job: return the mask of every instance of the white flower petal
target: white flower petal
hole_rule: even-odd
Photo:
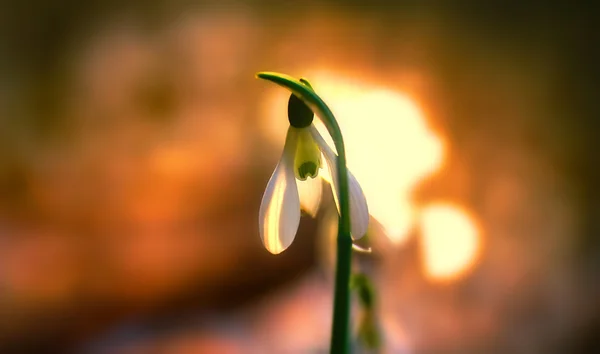
[[[300,203],[303,210],[312,217],[316,217],[321,199],[322,191],[322,180],[319,178],[309,178],[304,181],[297,180],[297,186],[300,199]]]
[[[324,123],[320,118],[316,117],[313,121],[313,124],[317,131],[333,152],[337,155],[337,150],[336,150],[334,142],[327,129]]]
[[[259,213],[259,227],[261,239],[266,249],[273,254],[278,254],[285,250],[292,242],[296,234],[299,225],[300,217],[300,202],[293,168],[294,166],[294,158],[297,141],[297,135],[295,129],[288,129],[284,150],[281,158],[267,185],[266,190],[263,196]]]
[[[348,169],[348,176],[349,198],[351,222],[351,231],[353,239],[358,239],[365,235],[367,231],[369,222],[369,215],[368,208],[365,196],[360,185],[352,173]],[[329,172],[335,202],[339,213],[339,191],[337,185],[337,156],[328,145],[314,126],[310,126],[311,133],[322,152]]]
[[[352,173],[348,170],[348,177],[350,201],[351,229],[353,239],[358,239],[364,236],[368,232],[369,218],[369,213],[365,195],[360,185]]]

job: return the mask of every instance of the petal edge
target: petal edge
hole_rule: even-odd
[[[263,244],[268,251],[274,254],[278,254],[282,252],[290,246],[294,239],[297,231],[300,219],[300,202],[293,168],[294,164],[294,158],[297,140],[296,132],[292,129],[288,129],[285,146],[282,156],[273,173],[268,183],[262,199],[259,214],[259,231]]]
[[[348,169],[348,180],[351,229],[352,238],[355,240],[359,239],[367,233],[369,221],[369,213],[365,195],[360,185],[352,173]],[[321,150],[328,166],[335,203],[339,214],[339,193],[337,179],[337,156],[323,138],[315,127],[311,126],[311,134]]]

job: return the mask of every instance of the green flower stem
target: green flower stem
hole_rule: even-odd
[[[335,354],[349,353],[350,339],[349,333],[350,327],[350,287],[352,244],[350,229],[350,224],[348,178],[344,143],[340,128],[334,116],[328,106],[312,89],[309,85],[287,75],[271,72],[262,72],[257,74],[258,78],[268,80],[286,88],[302,100],[317,115],[321,118],[334,142],[338,157],[337,162],[340,213],[337,242],[337,254],[335,279],[334,304],[332,331],[330,353]]]

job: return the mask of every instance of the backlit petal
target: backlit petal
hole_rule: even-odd
[[[266,249],[273,254],[278,254],[285,250],[292,243],[297,231],[300,219],[300,202],[294,172],[294,158],[297,141],[297,135],[295,129],[288,129],[285,146],[282,156],[273,173],[269,181],[261,203],[259,214],[259,227],[261,239]]]
[[[365,196],[360,185],[352,173],[348,169],[348,176],[349,198],[351,222],[351,231],[353,239],[358,239],[365,235],[367,231],[369,222],[369,215],[368,208]],[[311,133],[319,146],[325,159],[325,163],[328,168],[335,202],[339,213],[339,193],[337,179],[337,156],[329,146],[314,126],[310,126]]]
[[[316,217],[321,199],[322,191],[322,179],[318,178],[308,178],[304,181],[297,180],[297,184],[301,207],[308,214],[313,217]]]

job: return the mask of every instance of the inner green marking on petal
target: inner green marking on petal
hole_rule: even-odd
[[[294,169],[296,178],[302,181],[306,180],[309,177],[313,178],[317,177],[319,169],[321,165],[321,152],[318,146],[311,136],[309,129],[298,129],[298,140],[296,148],[296,152],[294,162]]]
[[[303,181],[307,179],[307,177],[316,178],[318,169],[317,164],[311,161],[309,161],[304,163],[298,168],[297,174],[299,179]]]

